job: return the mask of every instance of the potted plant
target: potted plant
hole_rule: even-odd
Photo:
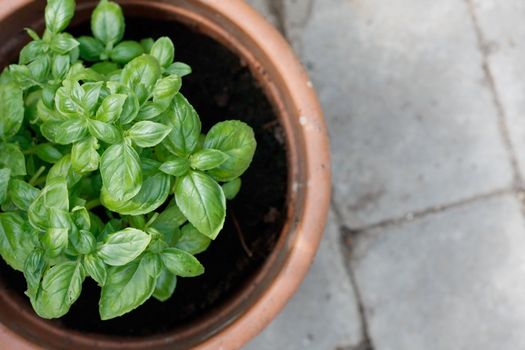
[[[0,79],[0,95],[2,150],[0,181],[2,258],[13,268],[23,271],[26,279],[3,264],[0,273],[0,339],[11,346],[89,349],[238,348],[260,331],[284,305],[305,275],[321,236],[329,200],[329,166],[327,140],[318,104],[306,75],[283,40],[242,1],[209,3],[205,1],[136,1],[108,2],[80,1],[69,34],[64,31],[76,12],[74,0],[49,0],[43,23],[35,4],[22,1],[0,6],[3,67],[11,64]],[[33,40],[29,44],[19,33],[25,27]],[[227,217],[226,200],[238,195],[229,205]],[[244,121],[224,121],[233,117]],[[128,26],[124,31],[124,12]]]

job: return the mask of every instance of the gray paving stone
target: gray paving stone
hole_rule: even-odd
[[[491,199],[460,207],[397,227],[377,230],[361,236],[355,248],[354,263],[357,279],[364,302],[370,332],[376,350],[468,350],[525,349],[525,268],[525,225],[518,201],[510,195]]]
[[[354,293],[349,281],[344,264],[344,260],[339,245],[339,236],[337,226],[332,217],[326,229],[325,236],[315,261],[301,288],[281,314],[275,319],[267,329],[247,346],[245,350],[302,350],[306,349],[319,350],[334,350],[338,346],[343,347],[356,344],[360,342],[361,327]]]
[[[503,1],[489,0],[478,0],[473,2],[476,16],[485,40],[484,48],[488,56],[489,65],[494,77],[495,84],[507,119],[508,128],[522,174],[525,174],[525,79],[525,29],[525,2],[518,0],[507,0]]]
[[[447,203],[508,186],[511,181],[511,167],[498,130],[495,106],[481,66],[481,56],[465,2],[454,0],[394,0],[324,0],[314,1],[310,17],[303,26],[300,46],[302,59],[308,67],[323,104],[331,135],[333,159],[335,198],[349,226],[353,227],[366,225],[414,211]]]

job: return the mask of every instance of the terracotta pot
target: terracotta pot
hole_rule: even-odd
[[[166,333],[159,336],[132,339],[88,336],[78,332],[64,330],[38,318],[30,309],[13,301],[4,288],[0,288],[0,342],[2,349],[35,349],[40,347],[66,349],[202,349],[238,349],[259,333],[282,309],[300,285],[314,257],[322,235],[327,215],[331,188],[328,138],[320,107],[314,91],[305,71],[286,42],[275,29],[242,0],[122,0],[125,12],[147,17],[175,20],[191,26],[225,45],[244,60],[276,109],[285,132],[288,150],[289,184],[287,221],[275,249],[264,265],[240,293],[202,320],[174,333]],[[42,26],[44,1],[12,0],[0,3],[0,44],[0,64],[4,65],[16,58],[21,47],[28,40],[22,28]],[[77,19],[87,20],[97,0],[77,0]]]

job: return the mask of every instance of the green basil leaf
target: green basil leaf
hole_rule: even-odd
[[[15,83],[9,83],[5,84],[0,84],[0,138],[5,140],[15,135],[21,127],[24,117],[24,105],[23,92]],[[6,152],[1,154],[7,154]]]
[[[186,174],[190,169],[190,163],[188,159],[178,157],[174,157],[169,160],[165,162],[160,166],[160,170],[165,173],[177,177],[182,176]]]
[[[58,112],[64,116],[70,118],[77,118],[81,115],[85,115],[85,111],[82,104],[82,100],[83,96],[79,96],[79,98],[75,99],[72,98],[72,91],[69,87],[63,86],[56,91],[55,100],[55,106]],[[75,90],[81,94],[85,93],[76,82],[75,86]]]
[[[186,224],[181,230],[181,236],[175,246],[177,248],[187,252],[193,255],[195,255],[205,251],[209,246],[211,242],[211,239],[199,232],[194,226],[190,224]]]
[[[56,55],[53,60],[51,70],[52,74],[55,79],[63,79],[69,70],[70,66],[70,57],[66,55]]]
[[[204,174],[192,171],[186,175],[178,179],[176,184],[175,193],[176,203],[189,222],[193,224],[199,231],[211,239],[215,239],[222,228],[224,224],[226,212],[226,202],[224,194],[221,188],[215,180]]]
[[[144,54],[134,59],[125,66],[122,72],[122,82],[137,93],[141,86],[148,92],[152,90],[161,75],[161,69],[157,60],[152,56]]]
[[[9,265],[16,270],[23,271],[25,261],[34,248],[33,242],[29,235],[30,231],[28,223],[17,213],[9,212],[11,213],[0,213],[0,254],[6,262]]]
[[[174,98],[174,103],[164,114],[160,121],[166,125],[170,126],[174,129],[167,137],[163,143],[169,151],[176,155],[183,156],[192,153],[197,147],[201,130],[201,123],[199,118],[193,107],[189,103],[182,94],[178,93]]]
[[[91,278],[97,282],[100,287],[104,286],[106,282],[107,278],[107,268],[101,258],[93,254],[91,254],[84,257],[83,265],[86,272]]]
[[[63,155],[53,144],[49,143],[44,143],[37,145],[35,148],[35,153],[37,157],[44,161],[48,163],[53,164],[60,160],[63,156]]]
[[[47,30],[53,33],[58,33],[64,30],[68,26],[72,19],[74,15],[75,7],[75,0],[48,0],[47,5],[45,9],[45,21]]]
[[[119,142],[122,140],[122,136],[120,130],[112,124],[103,122],[98,120],[89,120],[89,130],[92,135],[98,139],[103,141],[109,144],[114,144]]]
[[[142,254],[149,244],[151,240],[151,236],[144,232],[133,228],[128,228],[109,235],[105,243],[100,248],[97,255],[102,258],[105,263],[111,266],[122,266],[127,264],[136,259],[140,255]]]
[[[145,38],[140,41],[140,43],[143,48],[145,53],[149,54],[151,52],[151,48],[152,48],[155,42],[156,41],[152,38]]]
[[[58,121],[53,121],[45,122],[41,125],[40,129],[43,136],[48,140],[54,143],[62,145],[66,145],[74,143],[79,141],[87,136],[88,132],[85,121],[80,119],[72,119],[74,120]]]
[[[126,144],[116,144],[108,148],[102,155],[100,169],[104,187],[112,198],[119,201],[125,201],[131,199],[139,192],[142,185],[142,174],[139,156],[135,150],[130,146]]]
[[[0,204],[4,203],[6,201],[8,192],[9,184],[11,176],[11,170],[7,168],[0,168]]]
[[[151,147],[155,146],[161,142],[171,131],[171,127],[162,124],[149,121],[142,121],[133,125],[131,129],[127,132],[128,136],[137,146],[142,147]]]
[[[160,266],[157,255],[151,254],[146,254],[141,258],[125,266],[109,268],[107,282],[102,288],[101,297],[99,305],[100,316],[102,320],[108,320],[120,316],[133,310],[144,303],[153,293],[155,289],[157,279],[160,272]]]
[[[215,169],[209,171],[209,174],[219,181],[228,182],[242,175],[248,168],[253,158],[256,147],[256,142],[253,131],[247,124],[239,121],[226,121],[217,124],[208,132],[204,144],[204,148],[220,150],[228,155],[229,159],[225,161],[222,165]]]
[[[105,0],[101,0],[99,4],[95,9],[92,15],[91,26],[92,31],[95,37],[107,46],[111,46],[122,40],[125,29],[125,22],[123,13],[121,7],[115,2]]]
[[[120,117],[123,111],[123,108],[127,98],[127,95],[123,94],[113,94],[106,97],[103,101],[96,114],[96,119],[103,122],[110,123],[117,121]]]
[[[186,277],[195,277],[200,275],[204,273],[204,268],[200,262],[192,255],[182,250],[175,248],[167,248],[162,252],[161,257],[163,263],[166,268],[172,273],[177,276]]]
[[[18,145],[5,143],[0,143],[0,155],[2,155],[0,158],[0,167],[7,168],[11,170],[11,176],[23,176],[27,174],[25,160],[24,156]]]
[[[161,115],[167,108],[168,107],[161,104],[150,101],[146,101],[140,108],[140,110],[137,116],[138,120],[149,120],[157,118],[160,114]]]
[[[67,33],[62,33],[54,36],[51,42],[50,46],[52,50],[60,55],[64,55],[68,53],[80,45],[80,43],[71,35]]]
[[[34,249],[28,256],[25,261],[23,269],[24,276],[26,280],[27,284],[27,289],[26,293],[31,299],[32,303],[36,298],[40,289],[40,283],[42,279],[44,272],[46,268],[46,263],[42,249]]]
[[[104,45],[98,40],[92,37],[82,36],[77,39],[79,43],[80,57],[84,60],[90,62],[95,62],[99,60],[101,55],[104,51]]]
[[[32,77],[35,81],[42,82],[46,80],[51,70],[51,64],[49,56],[44,55],[38,57],[32,62],[28,66],[30,72]]]
[[[190,156],[190,161],[191,167],[195,169],[204,171],[213,169],[218,167],[222,164],[229,159],[229,156],[222,152],[217,150],[209,149],[204,149],[198,151]]]
[[[39,190],[27,183],[21,180],[16,179],[12,179],[9,183],[8,195],[11,201],[14,203],[16,207],[23,211],[28,211],[29,207],[39,194],[40,192]]]
[[[57,318],[66,314],[69,310],[71,306],[79,297],[82,289],[82,284],[85,278],[85,274],[81,262],[64,262],[54,266],[45,272],[42,282],[41,291],[36,300],[35,310],[39,316],[48,319]]]
[[[179,77],[183,77],[188,75],[192,73],[192,70],[190,66],[184,63],[180,62],[176,62],[172,64],[166,69],[166,73],[172,75],[170,74],[175,74],[179,76]]]
[[[20,52],[19,63],[20,65],[24,65],[28,64],[37,58],[45,53],[47,49],[46,45],[43,41],[39,40],[37,41],[32,41],[25,46]]]
[[[80,230],[75,227],[73,227],[69,235],[70,249],[71,247],[75,249],[74,255],[85,255],[90,253],[94,251],[96,247],[96,239],[90,231],[84,230]]]
[[[227,200],[232,200],[236,197],[240,190],[242,183],[241,178],[237,178],[224,184],[222,186],[223,191]]]
[[[91,221],[90,216],[88,210],[84,207],[74,207],[71,213],[71,217],[73,221],[73,222],[78,229],[81,230],[89,231],[91,227]]]
[[[116,63],[104,61],[105,62],[100,62],[93,65],[91,68],[92,69],[98,73],[103,75],[107,79],[105,80],[109,80],[108,77],[115,73],[115,72],[120,71],[119,65],[116,64]]]
[[[122,64],[126,64],[135,58],[143,54],[144,52],[143,48],[138,42],[134,41],[123,41],[116,46],[110,53],[110,57],[112,61]]]
[[[187,221],[186,217],[181,212],[176,205],[172,205],[163,211],[157,218],[150,226],[152,228],[156,230],[162,234],[166,243],[170,245],[174,244],[179,238],[179,227]]]
[[[176,288],[177,282],[177,277],[164,267],[163,267],[157,281],[153,295],[159,301],[163,302],[169,299],[173,294]]]
[[[153,93],[153,98],[155,103],[163,105],[167,108],[172,102],[174,97],[179,91],[182,85],[182,79],[177,75],[171,75],[159,80],[155,86]]]
[[[68,212],[52,207],[48,209],[48,226],[41,240],[42,244],[46,251],[46,255],[52,258],[59,256],[68,246],[69,232],[71,225],[71,219]]]
[[[56,179],[65,178],[67,182],[67,186],[71,187],[78,183],[82,177],[82,175],[74,170],[72,166],[72,160],[69,154],[65,156],[52,166],[47,175],[46,182],[48,184]]]
[[[140,104],[138,99],[135,95],[131,93],[126,100],[124,104],[122,113],[120,118],[120,122],[123,126],[124,125],[131,123],[137,116],[140,110]]]
[[[99,145],[97,139],[94,137],[88,137],[73,145],[71,153],[71,157],[72,167],[76,172],[81,173],[86,173],[94,171],[98,169],[99,164],[100,160],[100,156],[98,152]]]
[[[48,181],[47,185],[42,190],[30,206],[28,212],[28,217],[31,224],[35,229],[46,230],[49,226],[49,217],[50,209],[53,208],[64,211],[69,211],[69,202],[67,185],[65,179],[61,177],[58,177]]]
[[[160,172],[159,172],[151,176],[146,176],[140,190],[136,196],[126,201],[118,201],[113,199],[103,187],[101,191],[101,203],[107,208],[122,215],[141,215],[149,213],[155,210],[165,202],[170,192],[170,177]]]
[[[86,83],[81,86],[84,91],[84,95],[82,99],[82,102],[86,109],[86,110],[90,112],[90,115],[93,115],[98,105],[98,103],[102,90],[103,82],[89,82],[91,83]]]
[[[166,37],[160,37],[154,44],[151,48],[150,53],[152,56],[156,58],[162,67],[168,67],[173,61],[175,53],[175,49],[173,43],[170,38]]]

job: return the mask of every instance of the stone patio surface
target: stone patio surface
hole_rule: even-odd
[[[313,266],[300,290],[281,314],[262,334],[245,347],[250,350],[525,350],[525,186],[525,0],[247,0],[285,35],[308,69],[321,100],[331,135],[334,181],[333,202],[325,237]]]

